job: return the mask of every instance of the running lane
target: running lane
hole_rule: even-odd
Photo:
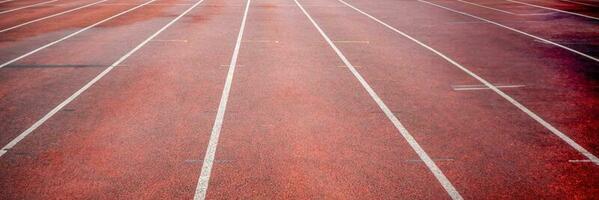
[[[69,1],[60,1],[54,2],[38,7],[34,7],[0,15],[0,30],[6,27],[14,26],[28,21],[62,12],[71,9],[84,5],[99,1],[101,0],[71,0]],[[7,9],[1,3],[0,8]]]
[[[98,5],[82,9],[77,12],[73,12],[50,19],[41,21],[4,32],[0,32],[0,64],[2,64],[45,45],[51,43],[91,25],[111,17],[135,7],[150,0],[127,0],[132,4],[118,5]],[[2,26],[0,29],[5,29],[13,26]],[[110,0],[107,2],[113,2],[117,0]]]
[[[169,21],[175,15],[187,7],[183,5],[175,5],[179,0],[162,0],[163,6],[147,6],[123,15],[62,42],[45,49],[5,67],[0,70],[0,119],[0,145],[5,145],[28,128],[58,104],[131,49]]]
[[[591,163],[571,163],[567,161],[587,159],[564,142],[491,90],[480,89],[479,82],[437,55],[337,1],[310,0],[303,3],[310,4],[321,2],[337,3],[327,8],[307,7],[324,29],[358,69],[402,121],[432,157],[444,161],[439,163],[441,169],[466,199],[491,198],[590,198],[598,192],[597,167]],[[525,85],[524,87],[500,88],[547,118],[590,149],[595,150],[597,138],[593,135],[597,122],[579,121],[580,116],[590,120],[597,120],[586,110],[594,107],[567,107],[574,110],[560,110],[564,106],[585,104],[579,99],[564,99],[557,101],[558,97],[539,99],[534,91],[548,89],[542,94],[551,95],[556,91],[565,91],[546,80],[536,80],[538,76],[561,76],[558,72],[547,71],[545,75],[538,69],[542,63],[551,67],[560,67],[540,60],[526,60],[538,56],[536,51],[505,49],[506,47],[531,49],[526,42],[527,38],[521,38],[516,42],[505,42],[521,37],[516,34],[501,34],[503,30],[492,27],[452,22],[465,20],[461,17],[418,2],[408,1],[379,1],[375,3],[357,0],[348,2],[433,47],[453,58],[492,83],[505,86]],[[568,126],[585,127],[580,133],[567,130]],[[570,119],[569,123],[563,123],[552,118],[556,114],[564,120]],[[548,110],[540,109],[534,105],[544,105]],[[512,65],[521,67],[523,71],[516,71]],[[466,62],[477,59],[479,63]],[[536,64],[534,68],[525,65]],[[592,103],[596,97],[589,97]]]
[[[302,12],[292,0],[254,0],[251,4],[226,110],[207,192],[207,199],[367,199],[394,198],[419,199],[445,199],[450,198],[439,183],[406,142],[357,80],[344,65]],[[317,2],[308,6],[327,8],[328,4]]]
[[[0,159],[0,187],[4,188],[0,194],[2,199],[59,199],[63,198],[138,199],[188,199],[192,197],[200,170],[202,157],[215,113],[227,68],[221,65],[227,63],[232,52],[242,12],[241,2],[224,0],[209,0],[194,9],[148,43],[63,109]],[[171,21],[190,5],[163,10],[157,14],[155,10],[146,10],[144,15],[157,15],[152,19],[164,22]],[[166,24],[159,22],[160,26],[149,26],[143,33],[144,39]],[[132,24],[144,24],[138,21]]]
[[[595,19],[591,19],[570,14],[553,11],[505,1],[468,0],[452,1],[441,1],[431,0],[429,2],[443,6],[456,11],[462,12],[487,19],[525,32],[571,48],[594,57],[599,58],[599,40],[597,40],[597,30],[599,27],[599,18]],[[468,17],[461,21],[457,21],[454,23],[479,24],[487,24],[487,22]],[[538,39],[529,38],[539,44],[533,46],[545,46],[550,47],[555,46]],[[586,7],[583,5],[574,5],[578,7]],[[504,29],[505,32],[511,32],[507,29]],[[529,37],[522,34],[521,37]],[[557,57],[559,55],[552,55]]]
[[[0,3],[0,16],[6,17],[11,15],[9,14],[11,14],[19,12],[28,11],[28,9],[34,9],[42,7],[47,6],[50,4],[60,2],[57,0],[23,0],[21,1],[9,1]]]
[[[599,11],[599,2],[595,0],[552,0],[548,1],[544,0],[513,0],[512,3],[519,4],[524,6],[540,8],[538,6],[545,7],[540,9],[548,10],[545,8],[553,9],[557,9],[569,12],[581,14],[594,17],[599,19],[599,13],[596,11]]]

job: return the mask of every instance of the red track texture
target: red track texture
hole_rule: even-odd
[[[91,6],[0,32],[0,71],[0,199],[416,199],[597,199],[599,192],[599,160],[593,160],[599,153],[599,66],[596,60],[599,56],[598,2],[593,0],[416,0],[412,1],[322,0],[156,0],[137,8],[151,0],[108,0]],[[59,0],[53,2],[0,14],[0,30],[96,2],[92,0]],[[545,121],[548,125],[541,123],[471,75],[484,79]],[[36,0],[14,0],[0,3],[0,12],[44,2]],[[570,138],[569,143],[547,127],[554,127]],[[120,15],[98,25],[93,24],[116,15]],[[402,124],[399,129],[394,117]],[[581,154],[581,148],[591,156]]]

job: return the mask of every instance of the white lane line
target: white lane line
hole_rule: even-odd
[[[160,29],[150,36],[112,64],[99,74],[81,88],[66,99],[55,107],[49,112],[36,122],[30,127],[15,138],[6,145],[0,150],[0,157],[2,156],[22,140],[34,131],[54,115],[92,86],[98,81],[106,75],[117,66],[118,66],[128,58],[161,33],[189,12],[205,0],[201,0],[196,3]],[[153,1],[149,1],[141,5],[144,5]]]
[[[464,199],[435,163],[404,126],[383,101],[362,76],[345,56],[337,47],[328,36],[297,0],[294,1],[326,41],[363,87],[399,132],[429,169],[451,198],[455,200],[459,200]]]
[[[335,67],[343,68],[347,68],[347,65],[339,65],[341,66],[337,66]],[[361,66],[354,65],[353,67],[357,68],[361,68]]]
[[[191,5],[193,4],[187,3],[170,3],[168,4],[164,3],[155,3],[147,5],[150,6],[186,6]],[[132,3],[106,3],[104,4],[100,4],[103,6],[113,6],[130,5],[136,5]]]
[[[599,62],[599,59],[594,57],[578,51],[562,45],[543,38],[524,32],[519,30],[487,19],[470,14],[452,9],[447,7],[443,6],[423,0],[417,0],[420,2],[435,6],[447,10],[467,16],[496,25],[509,30],[522,34],[547,43],[561,48],[577,54],[585,57],[597,62]],[[507,0],[510,1],[512,0]]]
[[[32,7],[34,7],[50,3],[58,1],[59,0],[52,0],[44,2],[43,2],[30,5],[21,7],[8,10],[0,11],[0,14],[3,14],[16,11]]]
[[[3,3],[14,1],[15,0],[3,0],[5,1],[0,1],[0,4]]]
[[[0,64],[0,68],[2,68],[8,65],[17,61],[33,54],[49,47],[65,40],[85,31],[110,20],[125,14],[137,9],[150,3],[155,1],[157,0],[151,0],[142,4],[129,9],[118,14],[105,19],[79,30],[64,37],[55,41],[49,43],[32,51],[29,52],[2,64]]]
[[[438,161],[453,161],[456,159],[450,158],[435,158],[431,160]],[[410,160],[405,160],[405,162],[424,162],[420,159],[408,159]]]
[[[586,15],[573,12],[557,9],[543,6],[522,2],[514,0],[505,0],[507,1],[524,5],[527,5],[533,7],[545,9],[554,11],[564,13],[578,16],[591,19],[598,20],[599,20],[599,18]]]
[[[0,33],[4,32],[17,28],[33,23],[37,22],[51,18],[65,14],[78,10],[95,5],[109,0],[102,0],[93,3],[82,6],[65,11],[48,16],[40,18],[33,20],[17,25],[7,28],[0,30]]]
[[[562,1],[571,3],[578,4],[592,7],[599,7],[599,6],[591,4],[581,2],[569,0],[559,0]]]
[[[353,9],[377,22],[416,43],[434,53],[460,69],[486,86],[490,88],[495,92],[502,97],[536,121],[565,142],[581,154],[593,161],[595,164],[599,165],[599,159],[594,155],[581,146],[569,137],[547,122],[539,116],[511,97],[486,80],[480,77],[452,59],[440,52],[401,31],[370,15],[347,3],[342,0],[338,0]]]
[[[489,22],[480,21],[476,20],[478,21],[457,21],[445,22],[443,23],[450,24],[484,24],[482,23],[486,24]],[[526,20],[521,20],[519,21],[505,21],[503,22],[516,23],[542,23],[546,21],[542,21]],[[545,43],[548,44],[552,44],[550,43]]]
[[[479,90],[488,90],[492,89],[484,85],[453,85],[452,88],[453,90],[458,91]],[[525,85],[495,85],[495,87],[500,88],[518,88],[525,87]]]
[[[224,64],[219,66],[223,67],[229,67],[232,65],[226,64]],[[236,64],[235,66],[237,67],[241,67],[245,65]]]
[[[563,40],[558,42],[562,44],[577,45],[586,45],[594,43],[591,41],[579,40],[581,41],[571,41]],[[547,44],[549,43],[543,42],[545,41],[534,40],[535,42]]]
[[[594,161],[590,160],[568,160],[568,162],[573,163],[591,163]]]
[[[230,64],[218,109],[213,126],[206,152],[201,171],[195,191],[194,200],[204,200],[206,197],[208,187],[212,169],[215,159],[215,155],[223,122],[224,122],[225,111],[227,106],[229,95],[231,88],[234,74],[241,45],[251,0],[248,0],[246,4],[238,35],[232,57],[231,58]]]
[[[485,8],[508,14],[520,16],[528,16],[539,15],[543,15],[554,14],[552,13],[537,13],[521,14],[515,13],[508,11],[492,7],[483,5],[482,4],[478,4],[476,3],[463,0],[457,0],[457,1],[468,4],[473,5],[479,7]]]
[[[468,4],[473,5],[479,7],[486,8],[492,10],[513,15],[516,15],[516,13],[511,12],[500,9],[495,8],[488,6],[483,5],[471,2],[462,0],[457,0],[457,1]]]

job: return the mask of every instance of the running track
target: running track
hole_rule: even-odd
[[[6,0],[0,2],[0,164],[0,199],[410,199],[596,199],[599,194],[599,4],[596,0],[304,0]]]

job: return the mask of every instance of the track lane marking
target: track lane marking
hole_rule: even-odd
[[[3,0],[5,1],[0,1],[0,5],[1,3],[5,3],[10,2],[15,0]]]
[[[58,1],[59,0],[52,0],[44,2],[43,2],[30,5],[25,6],[12,9],[8,10],[0,11],[0,14],[3,14],[12,12],[28,8],[46,4]]]
[[[186,6],[193,5],[190,3],[152,3],[147,6]],[[136,5],[133,3],[103,3],[105,4],[101,4],[101,6],[113,6],[130,5]]]
[[[599,7],[599,6],[598,6],[591,4],[581,2],[569,0],[560,0],[560,1],[572,3],[582,5],[593,7]]]
[[[345,65],[340,65],[335,67],[342,68],[347,68],[347,66]],[[361,68],[361,66],[353,65],[353,67],[357,68]]]
[[[456,91],[478,90],[489,90],[492,89],[484,85],[452,85],[452,89]],[[518,88],[525,87],[525,85],[495,85],[495,87],[500,88]]]
[[[543,126],[555,135],[561,139],[581,154],[591,160],[597,165],[599,165],[599,158],[598,158],[583,147],[577,143],[568,136],[547,122],[542,118],[514,99],[510,96],[506,94],[495,86],[452,59],[442,53],[418,40],[403,32],[395,28],[365,12],[349,4],[342,0],[337,0],[349,7],[364,15],[399,34],[408,39],[416,43],[432,52],[463,71],[483,84],[505,99],[533,119]]]
[[[335,52],[337,55],[348,68],[354,76],[375,102],[386,116],[392,123],[398,131],[404,138],[410,146],[417,154],[452,199],[457,200],[461,200],[463,198],[453,185],[447,178],[440,169],[404,126],[388,107],[362,76],[345,56],[337,47],[324,31],[320,27],[297,0],[294,0],[295,2],[305,15],[318,31],[324,39]]]
[[[0,158],[7,153],[7,152],[35,130],[67,105],[74,100],[84,92],[105,76],[117,66],[121,65],[126,59],[132,55],[165,30],[205,0],[200,0],[168,23],[143,41],[112,64],[77,91],[55,107],[49,112],[31,126],[16,137],[3,147],[0,151]],[[145,3],[139,6],[142,6],[153,1],[153,0]]]
[[[0,64],[0,69],[8,65],[33,54],[47,48],[56,44],[72,37],[76,35],[92,28],[103,23],[120,16],[135,10],[157,0],[151,0],[122,12],[105,19],[95,23],[77,31],[70,34],[64,37],[49,43],[43,46],[24,54],[18,57],[8,61],[2,64]]]
[[[433,161],[455,161],[455,159],[451,158],[432,158]],[[405,160],[404,162],[415,163],[424,162],[420,159],[407,159],[409,160]]]
[[[573,163],[592,163],[595,161],[589,160],[568,160],[568,162]]]
[[[541,15],[545,15],[554,14],[552,13],[537,13],[521,14],[515,13],[508,11],[492,7],[467,1],[463,0],[457,0],[457,1],[468,4],[488,9],[493,10],[504,13],[519,16],[526,16]]]
[[[599,18],[586,15],[573,12],[557,9],[543,6],[539,6],[539,5],[522,2],[514,0],[505,0],[507,1],[515,3],[529,6],[539,8],[550,10],[563,13],[574,15],[586,18],[597,20],[599,20]]]
[[[250,6],[251,0],[248,0],[246,4],[239,31],[234,50],[231,59],[221,98],[211,133],[209,141],[203,162],[201,171],[196,188],[194,196],[194,200],[204,200],[206,197],[208,187],[212,169],[215,159],[215,155],[221,130],[224,120],[225,113],[231,88],[238,57],[246,24],[248,13]]]
[[[596,62],[599,62],[599,58],[596,58],[592,56],[586,54],[565,46],[551,41],[519,30],[499,23],[480,17],[474,15],[459,11],[440,5],[430,2],[423,0],[417,0],[420,2],[424,3],[444,9],[450,11],[461,14],[467,16],[496,25],[503,28],[522,34],[547,43],[561,48],[577,54],[590,59]],[[512,0],[507,0],[510,1]]]
[[[78,10],[95,5],[109,0],[102,0],[93,3],[82,6],[65,11],[48,16],[40,18],[33,20],[17,25],[7,28],[0,30],[0,33],[4,32],[21,27],[26,25],[44,20],[58,16],[72,12]]]

